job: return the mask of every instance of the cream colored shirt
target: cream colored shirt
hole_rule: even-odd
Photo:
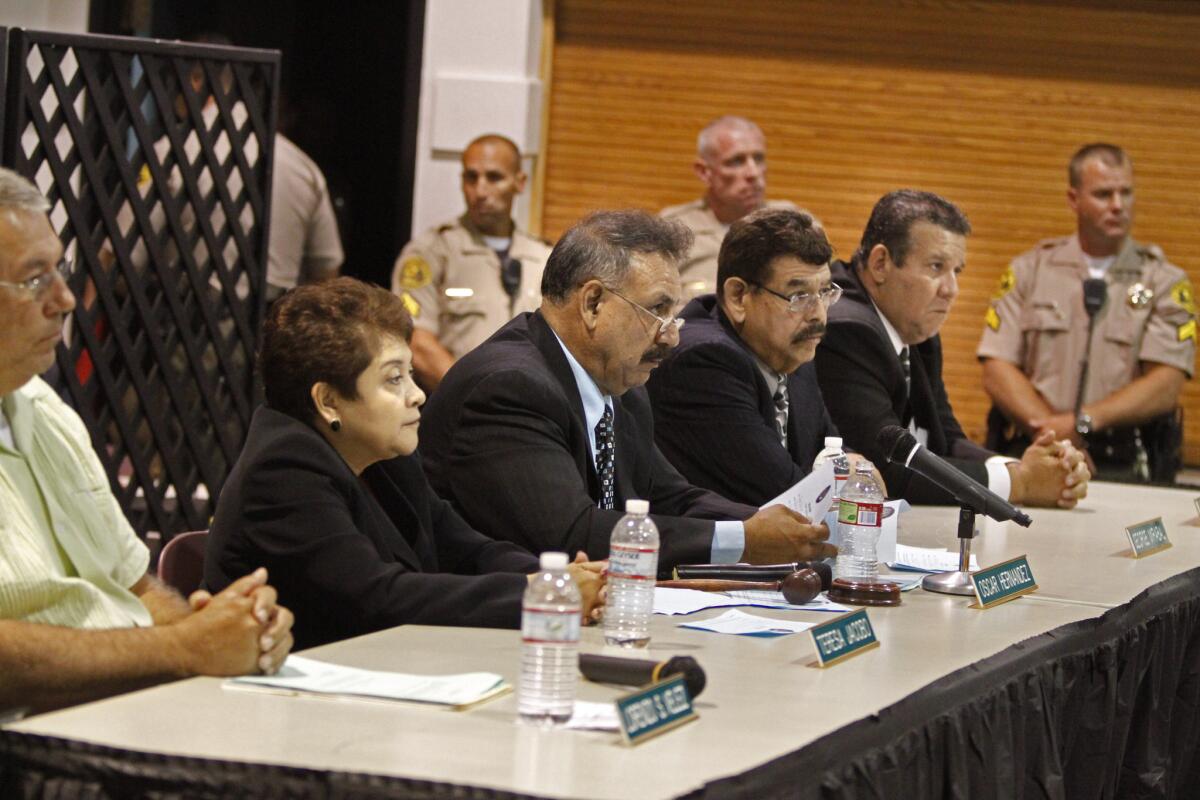
[[[36,378],[1,400],[13,435],[14,449],[0,444],[0,618],[80,628],[102,629],[152,625],[150,613],[130,589],[146,572],[150,554],[125,520],[81,420],[42,380]]]

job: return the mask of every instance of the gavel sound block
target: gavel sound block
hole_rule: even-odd
[[[658,581],[656,586],[670,588],[683,588],[701,591],[718,592],[750,590],[765,591],[781,591],[787,602],[796,605],[801,605],[812,601],[822,590],[821,578],[815,570],[805,567],[792,573],[781,580],[769,581],[760,581],[694,578]]]

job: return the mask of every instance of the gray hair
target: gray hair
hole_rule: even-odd
[[[716,148],[715,138],[720,131],[725,128],[738,128],[756,132],[761,138],[763,134],[761,128],[754,122],[744,117],[733,115],[724,115],[709,122],[700,132],[697,138],[697,156],[706,161]]]
[[[594,278],[612,289],[625,283],[633,254],[658,254],[673,262],[681,260],[691,247],[693,239],[691,231],[682,223],[654,216],[642,210],[595,211],[567,230],[558,241],[549,257],[542,276],[541,291],[543,297],[554,303],[563,303],[583,284]]]
[[[7,210],[21,210],[35,212],[47,212],[50,208],[50,203],[31,181],[11,169],[0,167],[0,209]]]

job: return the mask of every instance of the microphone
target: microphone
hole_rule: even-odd
[[[960,505],[999,521],[1012,520],[1026,528],[1032,523],[1030,517],[984,486],[920,445],[910,432],[898,426],[890,425],[881,429],[876,441],[891,462],[901,464],[926,478],[951,494]]]
[[[1107,294],[1107,286],[1104,279],[1088,278],[1083,281],[1083,296],[1085,309],[1089,317],[1094,317],[1103,307]]]
[[[673,675],[683,675],[691,699],[697,697],[706,686],[706,676],[704,671],[692,656],[676,656],[663,662],[583,653],[579,657],[579,670],[590,681],[636,686],[642,686]]]

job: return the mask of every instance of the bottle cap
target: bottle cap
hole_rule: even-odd
[[[858,473],[872,473],[874,470],[874,465],[869,461],[865,459],[860,459],[856,465],[855,471]]]
[[[839,436],[828,436],[824,438],[824,447],[834,447],[841,448],[843,445],[843,438]]]
[[[630,499],[626,501],[625,509],[627,513],[644,515],[649,513],[649,501],[642,499]]]
[[[551,552],[543,552],[540,557],[540,567],[543,571],[556,570],[565,570],[569,562],[568,554],[561,552]]]

